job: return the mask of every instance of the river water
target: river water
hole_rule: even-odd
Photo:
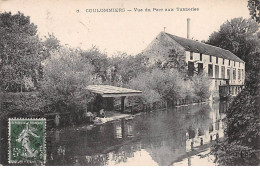
[[[195,150],[210,142],[210,138],[216,139],[216,134],[223,138],[223,125],[221,120],[224,116],[224,111],[227,107],[225,102],[223,103],[208,103],[171,109],[165,110],[160,110],[148,113],[144,113],[137,115],[131,120],[122,119],[106,123],[92,128],[83,126],[75,128],[70,128],[62,130],[50,132],[47,140],[48,146],[48,156],[47,165],[172,165],[179,164],[183,159],[187,158],[187,154],[192,148]],[[186,165],[193,165],[189,159]]]
[[[114,165],[196,165],[196,160],[192,160],[191,155],[194,152],[209,148],[211,140],[215,140],[217,136],[223,137],[223,122],[220,120],[225,116],[224,112],[228,106],[226,102],[206,103],[175,108],[164,110],[159,110],[148,113],[141,113],[129,120],[121,119],[96,126],[85,126],[69,127],[58,130],[48,131],[46,140],[47,144],[47,160],[46,165],[95,165],[93,166]],[[4,164],[7,156],[2,155],[0,164]],[[1,150],[6,149],[1,146]]]

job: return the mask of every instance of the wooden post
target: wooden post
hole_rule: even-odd
[[[124,113],[125,109],[125,100],[126,96],[122,96],[121,99],[121,113]]]

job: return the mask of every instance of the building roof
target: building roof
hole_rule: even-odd
[[[186,52],[187,51],[198,53],[201,53],[206,55],[210,55],[220,57],[222,58],[239,62],[245,62],[229,51],[221,48],[203,43],[193,40],[184,38],[169,34],[170,33],[164,33],[167,35],[172,39],[185,48]]]
[[[91,91],[91,92],[99,94],[103,97],[114,97],[131,96],[140,96],[142,93],[142,91],[135,90],[124,88],[118,87],[107,85],[89,85],[88,87],[87,85],[87,90]]]

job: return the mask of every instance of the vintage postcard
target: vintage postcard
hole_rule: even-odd
[[[94,0],[0,0],[0,166],[256,166],[260,165],[259,117],[260,103],[259,91],[260,67],[260,0]]]

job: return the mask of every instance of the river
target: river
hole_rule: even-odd
[[[221,120],[225,115],[224,112],[227,107],[227,103],[223,102],[209,103],[200,104],[162,110],[158,110],[148,113],[142,113],[138,114],[131,120],[121,119],[109,122],[96,126],[86,126],[68,127],[57,130],[48,131],[46,140],[47,144],[47,160],[46,165],[89,165],[93,166],[114,165],[160,165],[164,166],[173,165],[197,165],[199,159],[196,152],[202,152],[205,150],[209,151],[211,140],[215,140],[218,134],[219,138],[224,137],[223,124]],[[1,164],[4,164],[7,157],[2,154]],[[1,150],[6,150],[6,147],[1,146]]]
[[[226,108],[225,102],[221,103],[208,103],[197,105],[188,106],[171,109],[154,111],[149,113],[144,113],[137,115],[131,120],[122,119],[106,123],[92,128],[83,126],[79,127],[53,131],[48,134],[47,143],[49,145],[47,149],[48,153],[48,157],[47,165],[174,165],[179,163],[187,158],[187,153],[192,151],[191,142],[193,142],[193,151],[201,147],[201,137],[203,140],[203,146],[210,142],[210,135],[214,141],[218,132],[219,137],[223,137],[223,127],[221,119],[224,117],[224,111]],[[185,165],[192,165],[191,159]]]

